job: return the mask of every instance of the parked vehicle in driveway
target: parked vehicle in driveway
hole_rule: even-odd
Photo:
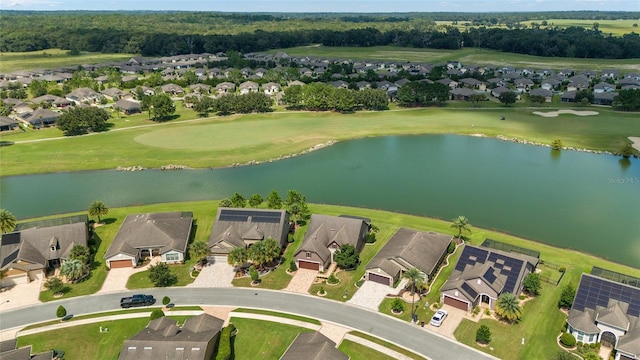
[[[127,308],[140,306],[144,306],[153,305],[156,301],[154,297],[151,295],[135,294],[134,296],[121,298],[120,303],[121,308]]]
[[[441,325],[447,316],[448,314],[446,310],[439,309],[441,310],[436,311],[430,322],[430,324],[437,327],[441,326]]]

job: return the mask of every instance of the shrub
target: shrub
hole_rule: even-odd
[[[491,312],[489,308],[486,308],[484,313],[486,314],[484,315],[490,316],[491,314]]]
[[[233,354],[231,338],[235,336],[236,330],[235,326],[232,324],[230,324],[222,330],[220,337],[219,344],[217,350],[217,354],[216,359],[221,359],[226,360],[231,359]]]
[[[297,271],[297,266],[295,260],[291,260],[289,264],[289,270],[292,272]]]
[[[319,294],[325,294],[325,290],[324,287],[320,287]]]
[[[571,284],[567,284],[563,289],[560,298],[558,302],[558,307],[563,308],[569,308],[572,306],[573,300],[575,296],[575,289]]]
[[[563,273],[566,272],[566,267],[564,266],[562,266],[558,268],[559,272]]]
[[[553,140],[551,145],[552,149],[557,151],[562,149],[563,145],[562,141],[560,139],[556,139],[554,140]]]
[[[480,307],[479,306],[475,306],[473,309],[473,314],[474,316],[479,314],[480,310]]]
[[[541,287],[541,280],[539,274],[535,273],[529,273],[525,278],[523,282],[523,287],[525,292],[531,295],[535,296],[539,295],[539,294]]]
[[[450,254],[452,254],[455,250],[455,243],[453,242],[451,242],[448,247],[447,249],[447,253]]]
[[[519,295],[519,299],[522,300],[526,299],[526,296],[524,294],[520,294],[522,295]]]
[[[396,312],[400,312],[404,311],[404,303],[402,299],[395,297],[391,304],[391,309]]]
[[[327,282],[329,284],[336,284],[340,281],[339,280],[334,274],[332,274],[328,277]]]
[[[52,277],[45,282],[44,286],[55,294],[57,293],[61,293],[64,289],[64,284],[60,278],[56,277]]]
[[[353,245],[347,244],[343,244],[334,254],[334,260],[339,267],[347,270],[354,269],[358,266],[359,260],[359,255],[357,249]]]
[[[169,304],[171,302],[169,297],[168,296],[164,296],[162,300],[162,304],[165,305]]]
[[[576,345],[578,348],[582,348],[583,344],[581,341],[578,341],[576,344]]]
[[[56,316],[60,318],[61,318],[67,315],[67,311],[66,310],[63,306],[59,305],[56,311]]]
[[[563,350],[561,350],[557,352],[552,359],[553,360],[576,360],[577,358],[575,356],[568,352]]]
[[[154,320],[165,316],[165,315],[163,311],[159,309],[156,309],[152,311],[150,315],[150,320]]]
[[[249,273],[251,278],[254,283],[259,281],[259,274],[255,267],[255,266],[251,265],[249,269]]]
[[[151,265],[149,268],[149,278],[156,287],[167,287],[173,285],[177,282],[177,276],[173,274],[166,263],[160,263],[156,265]]]
[[[575,346],[576,344],[576,340],[574,336],[571,334],[566,332],[561,335],[560,339],[561,345],[562,343],[565,347],[569,347],[570,348]]]
[[[481,325],[476,332],[476,342],[483,344],[488,344],[491,340],[491,332],[488,326],[486,325]]]
[[[376,238],[376,234],[372,232],[368,232],[365,237],[365,242],[369,244],[375,243],[377,239]]]
[[[360,288],[363,284],[365,280],[363,279],[358,280],[355,284],[356,286],[356,287]]]

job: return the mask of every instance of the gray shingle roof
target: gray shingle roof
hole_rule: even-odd
[[[210,248],[216,248],[211,252],[218,253],[227,253],[234,247],[245,247],[245,240],[250,241],[261,240],[272,238],[282,245],[286,242],[286,238],[288,234],[289,219],[289,215],[286,210],[276,209],[249,209],[219,208],[214,223],[212,231],[209,238],[208,244]],[[224,212],[226,216],[220,216]],[[264,218],[269,216],[271,220]],[[248,215],[250,212],[253,216]]]
[[[414,267],[426,274],[431,274],[447,250],[452,238],[451,235],[440,234],[433,232],[426,232],[405,228],[400,228],[389,240],[370,262],[366,266],[366,270],[380,268],[389,275],[395,277],[401,267],[406,270],[410,267]]]
[[[138,255],[138,249],[145,248],[160,248],[160,255],[172,250],[183,253],[185,252],[191,231],[193,218],[192,214],[188,212],[168,212],[166,213],[152,213],[128,215],[124,221],[104,257],[107,259],[117,254],[122,253],[134,256]]]
[[[329,245],[334,242],[339,246],[350,244],[360,251],[361,243],[360,234],[367,226],[362,219],[358,219],[316,214],[312,214],[306,234],[302,244],[296,254],[306,251],[311,251],[316,253],[326,262],[330,257]]]
[[[222,328],[224,321],[208,314],[203,314],[187,319],[182,327],[178,327],[176,321],[165,317],[152,320],[146,328],[126,341],[123,346],[118,359],[123,360],[162,359],[174,359],[205,360],[211,353],[213,344],[212,340],[217,336]]]
[[[300,333],[294,340],[279,360],[298,360],[302,359],[311,360],[348,360],[349,357],[336,348],[336,344],[325,336],[318,332],[309,332],[305,333]]]

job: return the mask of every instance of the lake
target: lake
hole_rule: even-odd
[[[0,205],[21,219],[25,218],[84,210],[94,200],[102,200],[110,207],[177,201],[217,199],[228,197],[237,191],[248,197],[256,192],[265,196],[275,188],[284,197],[288,189],[298,189],[311,202],[367,207],[447,219],[463,215],[468,217],[472,225],[506,232],[542,242],[583,251],[640,268],[640,160],[571,151],[554,154],[549,148],[518,144],[492,139],[451,135],[421,135],[368,138],[339,143],[325,149],[289,159],[252,166],[223,169],[125,172],[112,170],[18,176],[0,178]]]

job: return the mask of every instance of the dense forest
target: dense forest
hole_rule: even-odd
[[[547,57],[600,58],[640,58],[640,35],[634,32],[619,37],[604,33],[594,24],[593,28],[571,27],[559,27],[551,25],[521,26],[519,21],[552,17],[577,18],[579,14],[590,19],[611,18],[639,18],[640,13],[577,12],[543,13],[467,14],[455,14],[438,13],[439,19],[471,21],[478,25],[461,30],[456,26],[436,25],[433,14],[376,14],[370,15],[308,14],[229,14],[206,12],[24,12],[1,11],[0,23],[4,35],[0,39],[0,52],[34,51],[53,48],[106,53],[133,53],[148,56],[166,56],[191,53],[238,51],[244,53],[315,44],[330,46],[355,46],[362,47],[388,45],[420,48],[449,49],[472,47]]]

